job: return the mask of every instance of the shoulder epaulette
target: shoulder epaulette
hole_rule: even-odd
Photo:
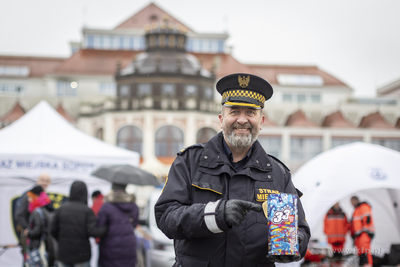
[[[286,170],[290,172],[290,169],[282,162],[277,158],[275,156],[268,154],[267,153],[268,156],[273,158],[274,159],[283,166]]]
[[[177,155],[181,156],[182,155],[187,151],[193,148],[200,148],[204,147],[204,144],[200,143],[198,143],[193,145],[192,145],[185,148],[178,152]]]

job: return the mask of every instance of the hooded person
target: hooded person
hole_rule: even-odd
[[[136,237],[134,231],[135,228],[138,224],[138,219],[139,209],[135,203],[135,197],[125,192],[126,185],[116,184],[112,184],[112,191],[104,198],[104,203],[100,209],[97,220],[98,226],[108,226],[108,231],[106,235],[101,238],[99,245],[99,266],[104,267],[116,267],[135,266],[136,262]]]
[[[57,258],[63,267],[68,266],[81,266],[83,267],[90,266],[91,252],[91,245],[88,237],[101,237],[105,234],[107,230],[106,226],[100,227],[96,227],[96,218],[92,209],[88,207],[88,192],[86,184],[81,181],[76,181],[72,183],[70,190],[69,200],[63,204],[56,210],[52,224],[51,233],[58,242],[58,256]]]

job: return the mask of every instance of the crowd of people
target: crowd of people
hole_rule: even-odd
[[[27,267],[55,266],[60,267],[90,267],[90,263],[92,254],[91,249],[90,236],[97,239],[99,250],[98,267],[107,267],[136,266],[136,238],[134,230],[138,223],[139,209],[135,203],[135,196],[125,192],[126,185],[112,184],[112,191],[104,197],[99,190],[92,193],[92,207],[88,207],[88,190],[86,184],[82,181],[74,181],[70,188],[69,198],[58,209],[54,209],[51,201],[45,190],[51,182],[50,178],[47,174],[43,174],[38,179],[35,186],[23,194],[18,201],[15,215],[23,259],[22,266]]]

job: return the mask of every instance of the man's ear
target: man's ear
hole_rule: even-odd
[[[223,115],[221,114],[219,114],[218,117],[220,121],[221,125],[220,127],[222,128],[223,119]]]

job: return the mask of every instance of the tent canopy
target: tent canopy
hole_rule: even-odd
[[[359,196],[360,201],[366,201],[371,205],[375,222],[375,236],[372,242],[372,248],[378,254],[388,253],[391,244],[399,243],[400,237],[400,206],[400,153],[378,145],[358,142],[337,147],[320,154],[302,166],[293,176],[293,183],[305,194],[301,199],[312,234],[312,238],[327,242],[323,230],[323,222],[326,212],[338,201],[350,221],[354,209],[349,202],[352,195]],[[348,247],[352,247],[352,240],[347,240]]]
[[[102,164],[129,164],[137,166],[139,162],[139,154],[137,153],[113,146],[80,131],[67,121],[59,114],[45,101],[41,101],[35,107],[14,123],[0,131],[0,164],[1,176],[20,174],[24,171],[35,177],[44,171],[50,174],[56,174],[61,176],[70,175],[90,174],[95,168]]]
[[[47,190],[50,196],[55,196],[52,203],[61,201],[61,197],[68,196],[71,184],[76,180],[82,180],[87,184],[89,196],[95,190],[99,190],[104,194],[108,193],[111,187],[109,182],[92,176],[91,173],[101,165],[110,164],[129,164],[138,167],[140,154],[113,146],[79,131],[59,114],[46,101],[42,101],[31,110],[15,122],[0,131],[0,242],[0,246],[17,244],[18,242],[15,232],[15,223],[13,219],[13,209],[16,199],[35,184],[36,180],[41,173],[48,173],[51,178],[51,183]],[[22,257],[19,249],[10,249],[0,257],[0,266],[17,266],[21,264]]]

